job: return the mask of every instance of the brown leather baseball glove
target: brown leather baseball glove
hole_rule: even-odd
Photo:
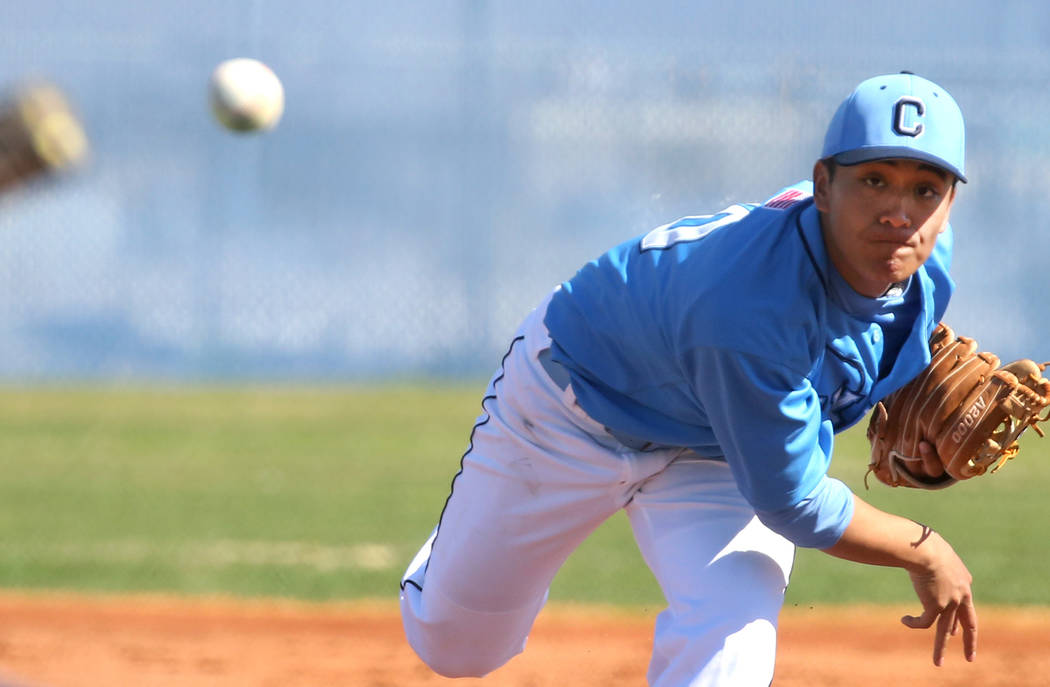
[[[938,489],[998,468],[1018,453],[1018,437],[1030,426],[1043,437],[1037,423],[1047,421],[1050,412],[1040,415],[1050,404],[1050,382],[1041,375],[1048,365],[1024,359],[1001,366],[997,355],[978,351],[975,339],[957,335],[944,323],[938,325],[930,340],[931,362],[916,378],[877,404],[871,414],[867,434],[872,449],[869,470],[886,485]],[[925,439],[935,447],[944,470],[944,475],[932,478],[921,468],[920,443]]]
[[[42,176],[66,171],[82,164],[88,154],[88,142],[79,118],[70,105],[63,91],[53,85],[42,82],[21,87],[16,92],[0,94],[0,193],[19,183]]]

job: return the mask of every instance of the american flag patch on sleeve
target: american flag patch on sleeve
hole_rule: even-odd
[[[778,209],[787,209],[809,197],[811,194],[805,192],[797,189],[787,189],[767,201],[763,207]]]

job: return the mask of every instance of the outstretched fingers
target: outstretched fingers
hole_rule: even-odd
[[[956,621],[958,606],[954,604],[951,604],[942,611],[938,619],[934,643],[933,656],[933,663],[937,666],[941,666],[943,662],[943,653],[949,639]]]
[[[921,616],[906,615],[901,618],[902,623],[911,629],[926,629],[936,624],[933,653],[933,662],[937,667],[943,664],[944,651],[950,637],[956,635],[961,626],[963,637],[963,649],[966,660],[972,662],[976,657],[978,627],[976,610],[971,597],[966,597],[962,602],[949,604],[942,608],[928,607]]]
[[[977,614],[972,598],[967,598],[960,608],[957,615],[957,622],[961,625],[963,632],[963,638],[964,652],[966,660],[971,662],[976,659],[978,625]]]
[[[901,622],[908,627],[914,629],[922,629],[929,628],[937,618],[940,612],[937,608],[927,608],[921,616],[916,616],[906,615],[901,618]]]

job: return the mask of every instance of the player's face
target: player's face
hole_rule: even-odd
[[[821,211],[823,236],[831,260],[840,273],[857,292],[870,297],[881,296],[891,284],[904,280],[916,272],[931,254],[938,235],[946,230],[955,193],[954,176],[936,167],[915,160],[897,159],[837,167],[832,178],[823,162],[818,162],[814,169],[814,197],[817,208]]]

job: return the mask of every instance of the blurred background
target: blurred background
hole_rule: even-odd
[[[39,180],[0,197],[0,381],[363,380],[487,377],[519,319],[547,291],[605,248],[683,215],[713,213],[731,202],[760,201],[810,174],[828,120],[840,100],[867,76],[908,69],[942,84],[957,98],[968,121],[967,172],[955,209],[957,294],[946,320],[1003,357],[1049,358],[1046,267],[1048,201],[1050,12],[1043,3],[957,1],[854,3],[835,0],[691,2],[433,0],[429,1],[253,0],[156,2],[39,0],[5,7],[0,28],[1,87],[43,76],[63,89],[81,117],[92,148],[87,164],[66,178]],[[284,82],[287,104],[280,126],[266,134],[236,135],[220,129],[207,112],[206,81],[217,62],[240,55],[267,62]]]

